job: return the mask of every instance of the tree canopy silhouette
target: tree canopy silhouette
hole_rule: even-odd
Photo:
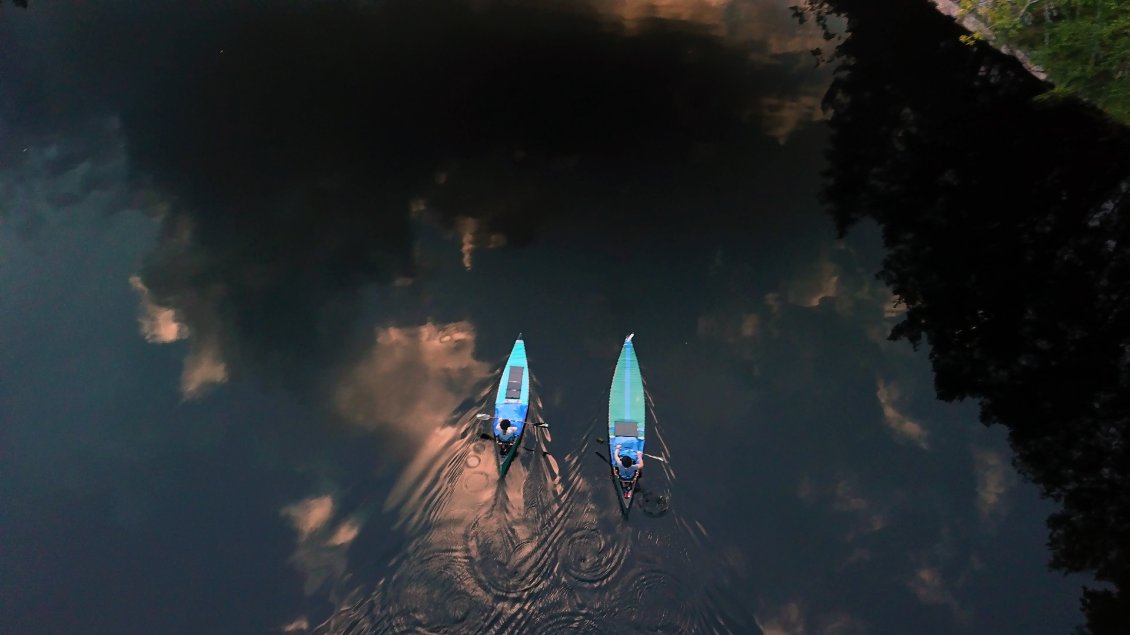
[[[1027,74],[1019,63],[981,43],[961,43],[964,31],[925,2],[899,3],[899,8],[863,0],[810,1],[801,19],[839,14],[846,20],[846,33],[834,57],[840,66],[824,103],[831,111],[832,141],[824,196],[842,234],[862,218],[879,222],[888,252],[879,275],[909,309],[890,338],[929,343],[937,394],[942,400],[979,399],[983,423],[1007,426],[1017,468],[1063,507],[1049,518],[1051,567],[1068,572],[1088,572],[1114,588],[1085,588],[1082,603],[1091,633],[1130,633],[1130,202],[1130,134],[1093,108],[1071,100],[1043,98],[1048,86]]]
[[[1130,84],[1125,79],[1130,67],[1130,5],[1120,0],[1028,0],[1022,3],[1003,0],[961,0],[961,6],[986,22],[994,34],[1029,53],[1036,62],[1043,66],[1060,89],[1093,101],[1124,122],[1130,122]]]

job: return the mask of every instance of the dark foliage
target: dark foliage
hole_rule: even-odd
[[[906,316],[890,337],[929,343],[938,396],[944,400],[979,399],[983,423],[1007,426],[1017,468],[1063,507],[1048,520],[1053,569],[1090,573],[1113,588],[1086,589],[1083,603],[1090,631],[1097,634],[1130,632],[1130,243],[1130,134],[1093,108],[1068,100],[1037,99],[1047,89],[1013,60],[982,44],[970,46],[958,41],[963,31],[926,2],[900,3],[897,13],[890,4],[859,0],[830,0],[808,6],[817,16],[835,12],[846,18],[847,32],[835,56],[840,66],[825,103],[831,110],[832,143],[825,196],[841,232],[865,217],[880,223],[888,253],[879,275],[908,306]]]

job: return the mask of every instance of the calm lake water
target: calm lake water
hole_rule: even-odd
[[[389,633],[720,632],[782,634],[917,633],[1065,633],[1081,621],[1077,595],[1086,578],[1049,572],[1044,520],[1054,508],[1013,469],[1004,430],[980,425],[976,404],[937,401],[928,348],[886,338],[905,312],[876,274],[886,254],[878,224],[863,220],[840,238],[826,201],[833,136],[821,102],[831,83],[846,22],[797,20],[785,0],[351,3],[237,2],[33,3],[27,10],[0,4],[0,453],[0,631],[11,633]],[[636,509],[624,519],[601,454],[613,366],[626,334],[634,336],[648,395],[651,460]],[[478,437],[511,343],[522,332],[530,359],[534,417],[549,422],[500,481],[491,443]],[[902,40],[949,37],[924,31],[891,37],[890,56],[910,55]],[[857,78],[878,92],[901,78],[858,70]],[[893,139],[839,137],[837,143],[884,145]]]

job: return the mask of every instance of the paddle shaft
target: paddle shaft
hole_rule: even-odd
[[[549,424],[545,422],[528,421],[524,421],[519,423],[529,424],[538,427],[548,428]],[[481,420],[486,420],[494,418],[493,416],[485,413],[480,413],[474,418]]]
[[[641,453],[645,456],[657,460],[661,462],[667,463],[668,461],[662,457],[646,453]],[[599,437],[595,441],[599,443],[605,443],[605,438]]]

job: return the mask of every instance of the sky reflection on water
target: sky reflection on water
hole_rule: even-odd
[[[1043,521],[1050,507],[1014,475],[1001,431],[978,426],[974,406],[937,403],[926,353],[885,338],[902,313],[874,274],[883,255],[876,226],[865,226],[840,240],[818,200],[827,136],[819,103],[831,75],[809,51],[825,44],[818,30],[792,21],[785,1],[601,2],[564,9],[446,1],[436,19],[404,6],[352,21],[353,12],[164,6],[162,10],[38,7],[0,17],[0,37],[17,43],[0,71],[18,79],[15,102],[0,109],[0,131],[9,137],[0,165],[0,477],[0,594],[10,599],[0,629],[7,632],[553,632],[557,630],[663,632],[849,633],[1064,632],[1079,621],[1075,596],[1080,580],[1046,572]],[[628,331],[635,339],[668,466],[649,469],[644,486],[671,503],[668,513],[621,518],[603,464],[594,456],[618,346]],[[537,415],[552,423],[501,481],[473,416],[488,407],[504,356],[518,331],[528,339]],[[85,62],[65,61],[120,31],[152,33]],[[338,65],[399,30],[351,69],[378,74],[393,100]],[[292,45],[293,76],[248,78],[277,64],[275,36]],[[185,52],[171,54],[161,38],[194,33]],[[85,99],[90,73],[106,82]]]

